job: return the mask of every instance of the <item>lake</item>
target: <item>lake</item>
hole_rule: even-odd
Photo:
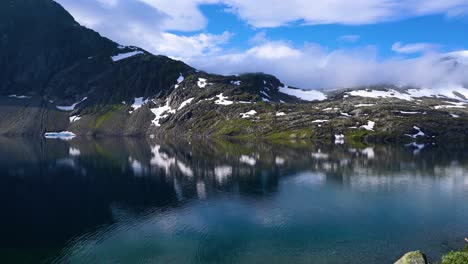
[[[421,250],[433,261],[449,251],[462,248],[468,233],[468,153],[463,146],[373,146],[323,145],[304,142],[233,142],[227,141],[199,142],[144,140],[115,138],[98,140],[80,139],[65,141],[57,139],[39,140],[20,138],[0,138],[0,263],[306,263],[331,264],[392,263],[408,251]]]

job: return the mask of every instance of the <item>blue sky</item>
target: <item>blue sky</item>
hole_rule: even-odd
[[[153,53],[165,55],[182,60],[199,69],[222,74],[261,71],[274,74],[290,84],[307,88],[321,88],[394,82],[400,84],[431,85],[446,74],[444,68],[434,72],[431,62],[438,56],[444,56],[448,53],[468,49],[468,15],[468,0],[317,0],[313,1],[305,0],[172,0],[57,0],[81,23],[122,44],[139,46]],[[437,77],[427,79],[422,73],[426,72]],[[402,69],[391,76],[388,72],[395,68]],[[416,81],[416,77],[421,77],[424,81]]]

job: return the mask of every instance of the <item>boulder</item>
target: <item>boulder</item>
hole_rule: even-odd
[[[397,264],[428,264],[428,263],[425,256],[422,252],[418,251],[414,251],[406,254],[400,259],[396,262],[394,263]]]

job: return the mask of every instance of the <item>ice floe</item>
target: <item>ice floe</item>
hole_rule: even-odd
[[[67,131],[64,131],[60,132],[48,132],[44,134],[44,137],[48,139],[55,139],[70,140],[76,137],[76,134],[72,133],[74,132]]]

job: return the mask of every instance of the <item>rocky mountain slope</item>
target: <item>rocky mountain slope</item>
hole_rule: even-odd
[[[66,133],[45,135],[51,137],[74,136],[130,136],[153,137],[167,136],[188,137],[232,137],[245,138],[258,137],[274,139],[317,139],[340,143],[344,141],[369,142],[377,141],[406,142],[418,148],[418,142],[468,141],[468,90],[463,87],[456,87],[439,91],[428,89],[389,86],[361,87],[350,90],[322,91],[305,91],[288,87],[274,76],[258,73],[235,76],[220,76],[198,71],[182,62],[162,56],[155,56],[140,48],[121,46],[91,30],[79,25],[59,4],[51,0],[5,0],[0,3],[0,100],[0,135],[42,136],[47,132],[70,131]]]

